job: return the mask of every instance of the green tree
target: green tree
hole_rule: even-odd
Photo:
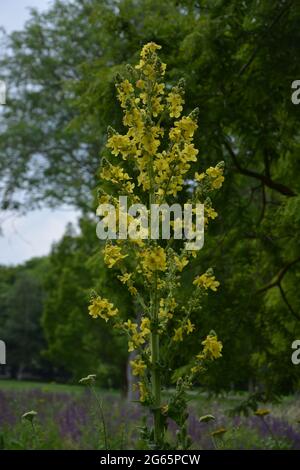
[[[23,265],[12,268],[1,268],[1,274],[0,288],[1,292],[0,305],[1,339],[5,341],[7,345],[8,370],[12,376],[22,378],[23,374],[46,375],[50,373],[49,366],[40,353],[46,344],[41,324],[41,318],[45,294],[43,289],[42,278],[46,268],[46,260],[35,258]]]
[[[116,291],[109,275],[100,262],[100,246],[95,246],[95,232],[94,221],[85,219],[80,222],[80,233],[76,234],[70,225],[62,240],[55,245],[49,258],[50,263],[45,284],[47,295],[43,317],[43,326],[48,344],[46,354],[53,364],[63,368],[70,377],[76,380],[89,373],[97,373],[102,385],[126,389],[126,372],[127,358],[126,345],[107,324],[95,325],[92,320],[87,314],[87,307],[91,286],[95,286],[101,292],[111,292],[116,302],[124,312],[130,311],[131,305],[125,290]]]

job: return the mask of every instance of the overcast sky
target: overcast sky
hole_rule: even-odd
[[[67,222],[71,221],[75,222],[78,214],[71,210],[57,210],[53,211],[46,209],[32,212],[24,216],[20,217],[15,214],[0,211],[0,225],[2,232],[2,236],[0,233],[0,264],[18,264],[34,256],[41,256],[49,253],[52,243],[60,239],[64,232]],[[1,0],[0,5],[0,26],[4,27],[8,33],[14,30],[22,29],[25,22],[29,17],[29,7],[36,7],[41,11],[46,9],[53,2],[50,0]]]

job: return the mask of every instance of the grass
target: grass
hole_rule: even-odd
[[[53,382],[49,383],[38,382],[28,381],[22,381],[14,380],[0,379],[0,390],[14,390],[23,391],[35,389],[38,389],[44,392],[56,392],[79,393],[83,393],[84,387],[80,385],[66,384],[61,384]]]

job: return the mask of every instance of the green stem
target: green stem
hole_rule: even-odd
[[[107,438],[106,425],[103,408],[102,402],[99,398],[97,393],[93,385],[90,385],[90,388],[97,404],[100,414],[100,418],[102,422],[103,435],[104,441],[105,450],[109,450],[108,447],[108,442]]]
[[[157,448],[162,439],[162,434],[161,411],[160,412],[161,404],[161,375],[159,365],[159,334],[157,330],[158,317],[157,294],[157,276],[156,274],[154,284],[154,291],[152,297],[152,318],[154,326],[151,332],[151,346],[152,368],[152,392],[154,401],[153,405],[154,425],[154,438]]]
[[[161,372],[159,364],[160,360],[160,350],[158,327],[158,304],[157,281],[157,273],[155,273],[154,278],[153,287],[150,292],[150,302],[152,326],[150,336],[151,358],[151,384],[153,400],[154,437],[156,447],[159,448],[163,438],[162,422],[161,417]],[[151,219],[151,208],[155,201],[155,187],[153,165],[153,161],[154,155],[149,155],[148,176],[150,181],[149,202],[150,221]],[[153,89],[153,84],[149,81],[148,88],[148,115],[150,120],[152,120],[151,103],[151,97]]]
[[[33,421],[32,419],[31,424],[33,435],[34,448],[37,449],[38,445],[38,439],[37,432],[35,426],[33,422]]]

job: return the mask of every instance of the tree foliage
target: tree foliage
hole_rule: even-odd
[[[2,207],[23,210],[42,204],[72,203],[88,211],[93,207],[94,197],[89,188],[96,187],[98,160],[108,122],[122,132],[121,113],[113,103],[115,74],[124,70],[125,64],[136,62],[139,47],[152,40],[163,46],[162,60],[168,59],[167,83],[174,85],[181,77],[185,78],[187,91],[186,100],[187,112],[199,105],[199,131],[196,136],[196,146],[200,149],[199,172],[203,169],[203,161],[213,164],[222,159],[226,162],[227,174],[222,196],[216,199],[215,205],[222,216],[212,230],[214,237],[208,238],[199,265],[213,264],[223,287],[215,298],[208,299],[199,314],[199,325],[206,330],[213,323],[224,343],[224,356],[221,368],[217,363],[209,378],[210,385],[219,388],[231,386],[245,387],[249,379],[258,383],[265,382],[281,391],[288,391],[299,382],[297,369],[290,361],[290,345],[300,332],[300,310],[298,290],[300,255],[298,235],[299,231],[299,107],[291,104],[291,82],[299,77],[298,53],[300,12],[296,0],[278,0],[273,2],[226,0],[166,0],[76,1],[70,2],[57,1],[47,13],[34,13],[23,31],[17,32],[5,39],[7,55],[1,61],[0,76],[10,86],[8,103],[1,115],[0,159],[1,190],[3,194]],[[69,287],[79,279],[71,267],[68,279]],[[97,247],[97,241],[91,235],[91,246]],[[103,269],[103,283],[107,282]],[[82,298],[78,304],[83,308]]]

